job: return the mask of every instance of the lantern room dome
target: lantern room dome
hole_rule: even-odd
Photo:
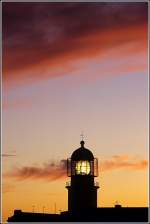
[[[94,160],[94,158],[93,154],[90,150],[85,148],[84,146],[85,142],[83,140],[80,142],[81,146],[81,147],[75,150],[72,154],[71,159],[75,161],[83,160],[87,160],[89,161]]]

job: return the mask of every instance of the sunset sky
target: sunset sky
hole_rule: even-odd
[[[67,190],[64,185],[69,179],[66,175],[66,159],[71,156],[72,152],[80,146],[80,134],[84,132],[85,147],[89,148],[99,160],[99,177],[95,179],[101,184],[98,193],[98,206],[112,207],[117,199],[123,206],[148,206],[147,188],[148,138],[148,44],[147,38],[148,8],[147,3],[31,3],[13,3],[2,3],[3,29],[3,124],[3,158],[3,221],[12,215],[14,209],[21,209],[25,211],[32,211],[35,205],[35,212],[41,212],[45,205],[45,212],[54,212],[55,204],[58,211],[67,209]]]

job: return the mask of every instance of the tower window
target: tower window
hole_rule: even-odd
[[[89,161],[78,161],[76,164],[75,170],[76,168],[76,174],[81,175],[88,175],[90,172],[90,165]]]

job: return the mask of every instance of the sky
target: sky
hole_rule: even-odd
[[[3,31],[2,35],[3,39],[3,94],[2,98],[3,102],[2,126],[3,132],[2,168],[3,176],[2,190],[3,216],[4,221],[13,214],[14,209],[21,209],[25,211],[33,211],[33,205],[35,212],[42,212],[44,207],[46,212],[54,212],[56,203],[57,214],[62,210],[67,210],[67,190],[64,186],[69,179],[66,175],[66,159],[70,157],[73,151],[80,147],[81,133],[84,133],[85,147],[91,150],[99,162],[99,175],[96,179],[100,185],[98,193],[98,207],[113,207],[116,200],[124,206],[148,206],[148,174],[147,170],[148,162],[148,27],[148,8],[147,3],[138,2],[102,3],[10,3],[2,3]]]

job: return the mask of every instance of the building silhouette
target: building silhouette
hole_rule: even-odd
[[[68,191],[68,211],[61,212],[60,214],[49,214],[39,213],[23,212],[20,210],[15,210],[13,216],[8,218],[7,222],[68,222],[66,221],[75,222],[81,221],[88,222],[148,222],[148,207],[123,207],[118,204],[111,208],[103,207],[97,208],[97,191],[99,187],[98,182],[93,181],[98,175],[98,160],[94,157],[92,152],[84,147],[85,142],[82,140],[80,143],[81,147],[77,149],[72,153],[71,158],[67,159],[67,174],[71,179],[71,181],[66,183],[66,187]]]
[[[74,213],[83,212],[84,210],[88,210],[92,209],[97,208],[97,190],[99,187],[97,181],[95,184],[94,179],[94,177],[98,176],[98,160],[93,156],[92,152],[84,147],[84,141],[80,141],[81,147],[73,152],[71,158],[67,160],[67,173],[70,178],[71,176],[71,181],[66,183],[66,187],[68,190],[68,211]]]

